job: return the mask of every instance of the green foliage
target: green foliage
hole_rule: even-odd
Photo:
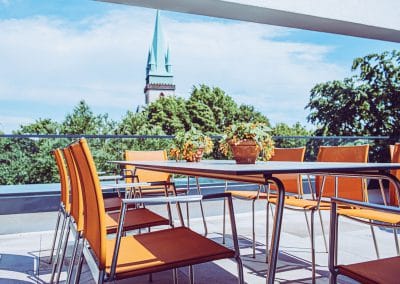
[[[262,152],[263,160],[269,160],[273,152],[274,147],[274,143],[271,137],[270,133],[271,129],[267,125],[263,123],[237,123],[229,126],[225,129],[224,134],[220,142],[220,148],[224,155],[228,155],[231,149],[229,145],[232,144],[238,145],[242,140],[254,141]]]
[[[173,134],[178,131],[182,131],[190,129],[191,125],[190,118],[186,108],[186,104],[184,98],[172,97],[161,97],[161,98],[152,103],[146,108],[145,112],[147,115],[148,123],[151,125],[160,126],[165,133],[169,135]]]
[[[98,115],[94,115],[90,108],[85,101],[80,101],[71,114],[67,114],[67,115],[61,126],[60,133],[63,134],[110,134],[115,127],[116,123],[108,118],[108,114]]]
[[[172,147],[170,150],[170,156],[177,160],[185,159],[187,161],[199,161],[198,152],[201,148],[202,154],[207,154],[211,152],[213,148],[213,143],[210,137],[209,137],[202,132],[193,127],[188,131],[182,131],[177,133],[172,141]]]
[[[59,132],[60,125],[56,122],[50,119],[42,119],[40,118],[33,123],[28,125],[24,125],[19,128],[21,129],[16,131],[17,134],[54,134]]]
[[[303,126],[298,122],[290,126],[284,123],[277,123],[272,129],[272,135],[275,136],[310,136],[312,133]],[[281,138],[275,138],[275,146],[283,148],[298,147],[305,146],[307,142],[307,139],[291,138],[279,139]]]
[[[400,51],[393,51],[380,54],[371,54],[361,58],[357,58],[353,61],[352,70],[359,73],[350,78],[346,78],[342,81],[334,81],[317,84],[311,91],[310,100],[306,108],[310,110],[307,120],[317,126],[316,135],[382,135],[399,136],[400,126]]]
[[[90,134],[173,135],[177,133],[184,133],[194,127],[206,134],[220,134],[225,127],[235,122],[268,122],[268,119],[251,106],[245,105],[238,106],[231,97],[219,88],[211,88],[202,84],[198,87],[194,87],[188,100],[176,97],[163,97],[148,106],[141,112],[135,112],[128,111],[119,123],[109,119],[107,114],[95,115],[85,101],[80,101],[60,124],[50,119],[39,119],[33,123],[21,126],[14,134],[76,134],[84,136]],[[0,139],[0,184],[41,183],[56,182],[59,178],[55,162],[51,153],[53,149],[67,146],[74,139]],[[138,139],[87,139],[98,169],[102,171],[114,171],[116,167],[107,162],[111,160],[123,160],[125,150],[150,150],[171,149],[172,139],[140,138]],[[218,145],[214,145],[213,158],[221,157],[218,151]]]
[[[395,51],[378,54],[372,54],[353,60],[352,71],[358,74],[340,81],[334,81],[317,84],[311,91],[310,100],[306,108],[310,110],[307,120],[317,126],[316,135],[358,135],[381,136],[389,136],[393,138],[392,142],[399,140],[400,134],[400,51]],[[387,160],[388,156],[387,146],[383,144],[375,144],[372,160],[379,161]]]
[[[265,116],[260,112],[255,110],[255,107],[250,105],[246,105],[242,104],[243,105],[240,105],[238,110],[236,113],[234,120],[236,123],[239,122],[254,122],[263,123],[267,125],[268,126],[270,126],[270,123],[267,117]]]

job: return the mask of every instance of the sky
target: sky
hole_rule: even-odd
[[[0,131],[10,133],[21,125],[31,123],[40,118],[49,118],[61,122],[83,98],[96,114],[107,113],[115,120],[120,120],[128,110],[135,111],[138,105],[144,105],[144,94],[146,62],[154,27],[156,10],[85,0],[0,0]],[[306,119],[309,110],[304,109],[309,99],[310,91],[315,84],[332,80],[339,80],[352,75],[350,68],[354,58],[377,52],[400,48],[400,44],[265,25],[162,11],[161,18],[164,34],[171,48],[171,58],[177,96],[188,97],[193,87],[202,84],[220,87],[237,102],[254,105],[256,109],[266,115],[273,124],[280,122],[291,124],[299,122],[312,130]]]

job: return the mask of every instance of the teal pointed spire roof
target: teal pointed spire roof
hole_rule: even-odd
[[[155,25],[152,43],[149,52],[146,71],[146,77],[153,76],[172,76],[171,70],[170,55],[170,49],[165,40],[162,28],[160,17],[160,11],[157,10]]]

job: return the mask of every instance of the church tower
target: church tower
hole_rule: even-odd
[[[170,48],[165,41],[162,30],[160,19],[160,12],[157,10],[155,25],[152,44],[149,50],[146,71],[146,85],[144,89],[146,106],[159,98],[165,96],[174,95],[175,91],[175,86],[173,82],[173,76],[171,68]]]

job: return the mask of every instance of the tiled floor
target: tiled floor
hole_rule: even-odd
[[[52,212],[45,217],[41,214],[30,214],[29,219],[30,225],[36,224],[43,227],[44,231],[8,234],[0,235],[0,283],[48,283],[50,276],[51,268],[47,261],[53,232],[48,230],[55,224],[56,213]],[[295,212],[286,210],[284,219],[276,281],[282,283],[311,283],[310,242],[303,213]],[[256,213],[257,253],[256,259],[251,258],[251,214],[246,212],[251,207],[250,203],[242,201],[235,201],[237,226],[240,236],[241,252],[244,265],[245,279],[246,283],[265,283],[265,276],[267,272],[267,266],[265,262],[265,213],[259,204]],[[376,258],[369,227],[350,220],[341,219],[339,245],[340,249],[339,262],[348,263]],[[230,259],[216,262],[195,266],[195,277],[196,283],[235,283],[237,272],[236,263]],[[317,283],[328,283],[327,259],[320,227],[317,222],[316,237]],[[216,202],[207,202],[205,206],[206,212],[212,212],[211,216],[207,218],[209,237],[219,242],[222,240],[222,216],[214,213],[220,212],[219,208],[221,201]],[[392,232],[378,228],[376,232],[380,250],[382,256],[395,256],[395,249]],[[153,274],[153,283],[172,283],[172,275],[171,271]],[[193,208],[190,214],[195,218],[191,219],[191,227],[201,233],[203,229],[201,220],[198,216],[197,208]],[[94,283],[91,274],[85,265],[80,283]],[[148,275],[118,282],[116,283],[148,283]],[[187,268],[182,268],[179,273],[180,283],[187,283]],[[324,211],[323,216],[327,233],[329,213]],[[1,216],[0,223],[7,226],[6,216]],[[66,280],[65,266],[61,279]],[[348,283],[348,280],[340,279],[340,283]],[[14,221],[18,219],[17,215],[11,216]],[[27,216],[21,216],[25,223]],[[155,207],[157,211],[163,208]],[[26,231],[22,227],[20,231]]]

